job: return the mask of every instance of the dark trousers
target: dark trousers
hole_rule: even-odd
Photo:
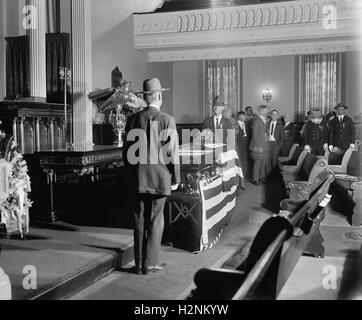
[[[238,137],[237,140],[237,151],[240,162],[241,168],[242,168],[244,177],[246,177],[248,173],[248,160],[249,156],[248,143],[248,138],[246,137]]]
[[[280,153],[281,148],[279,144],[278,143],[274,141],[270,141],[269,144],[270,149],[269,153],[270,169],[273,170],[278,166],[278,160]]]
[[[135,263],[137,267],[142,267],[147,268],[159,264],[159,254],[164,227],[164,209],[166,201],[166,197],[155,196],[151,195],[138,195],[136,211],[134,214],[135,221],[134,232],[134,249]]]
[[[257,182],[258,182],[262,179],[266,178],[266,160],[267,158],[265,153],[259,152],[251,152],[251,157],[253,160],[253,180]]]

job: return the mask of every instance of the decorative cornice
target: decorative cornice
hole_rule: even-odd
[[[175,61],[171,57],[179,56],[174,52],[183,51],[185,58],[187,51],[217,50],[232,52],[250,46],[258,44],[277,46],[296,44],[300,46],[304,43],[309,45],[319,43],[325,47],[325,42],[332,41],[338,45],[339,41],[349,40],[349,46],[355,46],[359,44],[360,36],[359,29],[361,18],[361,3],[357,0],[302,0],[295,1],[223,8],[138,15],[134,15],[135,47],[148,53],[149,61],[167,61],[165,57],[170,57],[170,61]]]

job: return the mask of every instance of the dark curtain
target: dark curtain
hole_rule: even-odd
[[[29,42],[27,36],[22,36],[20,37],[16,37],[6,38],[7,45],[6,50],[6,99],[13,100],[17,97],[30,97],[30,61]]]
[[[70,35],[66,33],[54,33],[46,35],[46,44],[47,66],[47,103],[64,103],[64,80],[60,80],[59,75],[59,67],[65,67],[70,68],[71,63],[70,60]],[[71,96],[68,90],[68,103],[70,103],[70,98]]]

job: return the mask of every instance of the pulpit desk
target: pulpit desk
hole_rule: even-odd
[[[80,148],[62,149],[36,152],[35,155],[39,160],[40,169],[47,175],[47,183],[49,187],[50,207],[49,222],[53,223],[58,220],[56,210],[54,206],[54,184],[57,183],[57,177],[66,174],[74,174],[80,179],[85,176],[89,176],[93,181],[98,179],[99,168],[106,166],[112,165],[119,168],[123,164],[122,157],[122,148],[115,146],[94,146],[87,148]]]

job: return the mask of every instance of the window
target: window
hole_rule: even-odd
[[[313,109],[321,109],[323,114],[328,114],[338,104],[340,80],[339,82],[340,73],[339,69],[340,63],[340,54],[334,53],[329,54],[313,55],[301,56],[301,101],[298,112],[299,120],[304,121],[305,118],[308,112]]]
[[[240,60],[236,59],[231,59],[227,60],[222,60],[206,61],[205,65],[206,67],[206,95],[205,116],[212,116],[212,102],[216,96],[220,96],[220,99],[235,113],[239,110],[240,102]]]

